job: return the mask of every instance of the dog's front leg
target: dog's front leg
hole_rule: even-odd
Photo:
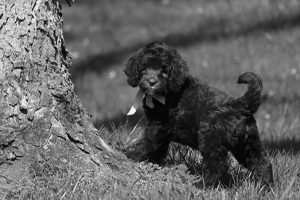
[[[126,156],[131,159],[135,161],[141,161],[148,160],[148,161],[160,164],[167,154],[168,148],[170,141],[170,136],[165,129],[164,126],[153,122],[152,123],[150,122],[147,127],[143,136],[135,145],[130,148],[132,149],[126,152],[125,151]]]

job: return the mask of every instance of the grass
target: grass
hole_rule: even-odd
[[[258,191],[258,187],[253,184],[243,169],[236,165],[232,172],[236,182],[231,188],[208,188],[202,184],[201,171],[201,156],[196,151],[173,144],[164,167],[145,163],[131,163],[131,171],[116,170],[109,176],[104,176],[99,172],[85,172],[77,171],[70,166],[61,169],[48,163],[40,163],[31,167],[32,179],[17,180],[11,188],[0,188],[3,199],[281,199],[300,199],[300,89],[300,46],[299,25],[300,1],[263,0],[191,0],[187,1],[173,0],[146,0],[142,2],[137,0],[120,1],[114,0],[88,0],[77,2],[71,8],[63,7],[66,43],[72,53],[74,63],[71,71],[77,94],[87,109],[92,113],[95,124],[101,131],[101,136],[107,140],[111,146],[120,150],[143,131],[143,120],[133,133],[129,134],[141,115],[130,118],[125,117],[137,89],[128,88],[123,72],[124,64],[132,52],[145,43],[157,39],[165,41],[177,48],[189,65],[192,73],[199,78],[206,79],[210,84],[235,96],[241,95],[246,89],[236,84],[237,76],[246,71],[253,71],[261,75],[264,83],[264,101],[256,116],[262,139],[270,152],[274,173],[275,185],[271,192],[265,194]]]

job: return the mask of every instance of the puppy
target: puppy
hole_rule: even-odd
[[[165,158],[168,150],[169,143],[172,141],[200,150],[203,157],[203,171],[206,178],[216,181],[220,180],[228,169],[228,152],[231,152],[238,162],[252,172],[253,177],[265,185],[269,185],[273,184],[272,166],[268,155],[259,137],[259,132],[253,115],[260,106],[262,86],[261,80],[256,74],[248,72],[243,74],[239,77],[238,82],[248,84],[248,90],[242,97],[236,98],[231,97],[223,92],[211,87],[189,74],[187,64],[181,57],[176,50],[171,48],[164,43],[160,42],[153,42],[138,50],[129,60],[124,71],[127,77],[127,81],[130,86],[140,88],[140,93],[144,94],[143,103],[143,107],[148,123],[144,135],[134,147],[126,152],[127,156],[136,161],[148,160],[152,162],[159,163]]]

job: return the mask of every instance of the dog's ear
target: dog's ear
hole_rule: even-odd
[[[185,61],[183,60],[176,50],[171,50],[170,60],[169,73],[168,71],[169,89],[170,91],[175,92],[179,91],[183,85],[188,75],[188,68]]]
[[[125,73],[127,77],[127,81],[130,86],[135,87],[138,85],[138,81],[139,75],[137,57],[136,55],[130,58],[129,59],[126,65],[124,72]]]

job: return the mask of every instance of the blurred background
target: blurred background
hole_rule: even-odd
[[[207,80],[210,84],[235,96],[240,96],[245,91],[245,87],[236,84],[237,78],[240,74],[246,71],[252,71],[261,75],[264,85],[264,101],[257,115],[263,139],[275,145],[293,144],[295,151],[300,149],[299,135],[300,125],[300,11],[300,0],[184,0],[77,0],[71,7],[63,6],[64,21],[64,31],[66,44],[72,55],[73,61],[71,72],[76,92],[87,110],[93,115],[93,119],[96,125],[117,126],[125,122],[127,112],[131,105],[137,90],[128,86],[123,71],[126,61],[137,49],[154,40],[163,41],[176,48],[189,65],[191,73],[196,77]]]

